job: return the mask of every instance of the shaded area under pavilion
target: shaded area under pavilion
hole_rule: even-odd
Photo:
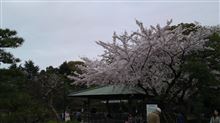
[[[124,123],[124,122],[127,118],[128,114],[132,114],[133,118],[133,120],[137,120],[142,121],[142,123],[145,118],[146,111],[145,102],[145,97],[146,95],[143,89],[137,87],[122,85],[108,85],[106,86],[96,87],[76,92],[72,92],[67,96],[74,98],[82,98],[86,99],[86,103],[84,107],[82,108],[85,108],[83,120],[90,123],[101,123],[105,122],[114,123]],[[105,104],[106,109],[107,110],[103,111],[94,110],[100,105],[96,105],[96,107],[92,107],[91,104],[95,99],[95,102],[101,102],[100,104],[101,106],[101,103]],[[123,107],[127,107],[125,111]]]

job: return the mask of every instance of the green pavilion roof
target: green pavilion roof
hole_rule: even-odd
[[[77,92],[70,93],[68,96],[73,97],[82,97],[99,96],[110,96],[127,95],[145,95],[145,93],[141,88],[137,87],[128,86],[124,85],[109,85],[105,86],[93,88],[88,89]]]

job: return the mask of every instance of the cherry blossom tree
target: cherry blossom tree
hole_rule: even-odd
[[[120,35],[114,33],[112,42],[97,41],[97,44],[104,48],[104,52],[101,56],[101,60],[92,60],[88,58],[83,58],[85,65],[80,67],[85,73],[72,78],[76,80],[73,84],[100,85],[107,85],[112,84],[116,85],[120,84],[132,86],[139,86],[146,92],[146,96],[158,97],[165,102],[169,102],[180,99],[182,100],[188,97],[196,91],[196,86],[199,82],[195,79],[190,77],[188,74],[184,73],[182,68],[186,61],[188,55],[196,51],[200,51],[206,49],[204,45],[208,40],[208,38],[214,31],[219,30],[219,27],[206,27],[202,26],[197,23],[188,24],[187,26],[180,24],[176,26],[171,25],[172,21],[168,21],[166,25],[161,27],[160,25],[150,26],[150,28],[144,27],[143,23],[139,21],[136,21],[139,29],[130,34],[126,32]]]

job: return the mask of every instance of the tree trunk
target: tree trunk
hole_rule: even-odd
[[[57,121],[57,123],[61,123],[61,119],[59,115],[53,105],[53,101],[52,96],[49,100],[49,106],[55,117]]]

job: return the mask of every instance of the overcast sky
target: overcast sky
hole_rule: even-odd
[[[220,3],[218,0],[210,2],[203,0],[191,2],[184,1],[174,2],[170,1],[162,2],[164,1],[156,2],[128,2],[116,2],[112,1],[102,2],[97,1],[95,2],[60,2],[51,2],[50,0],[42,2],[37,1],[29,2],[14,0],[3,0],[2,7],[2,24],[3,28],[8,28],[17,31],[19,36],[23,37],[25,40],[24,44],[19,48],[12,50],[13,54],[24,62],[26,60],[33,60],[35,64],[40,66],[41,69],[51,65],[56,67],[65,61],[75,60],[79,60],[80,58],[85,56],[91,58],[95,58],[103,52],[103,49],[94,42],[98,40],[107,41],[111,41],[112,33],[115,31],[121,33],[126,30],[130,32],[137,30],[137,27],[135,23],[135,19],[142,21],[146,26],[158,24],[164,25],[168,19],[173,19],[173,25],[182,22],[192,22],[197,21],[204,25],[216,25],[220,23],[219,10]]]

